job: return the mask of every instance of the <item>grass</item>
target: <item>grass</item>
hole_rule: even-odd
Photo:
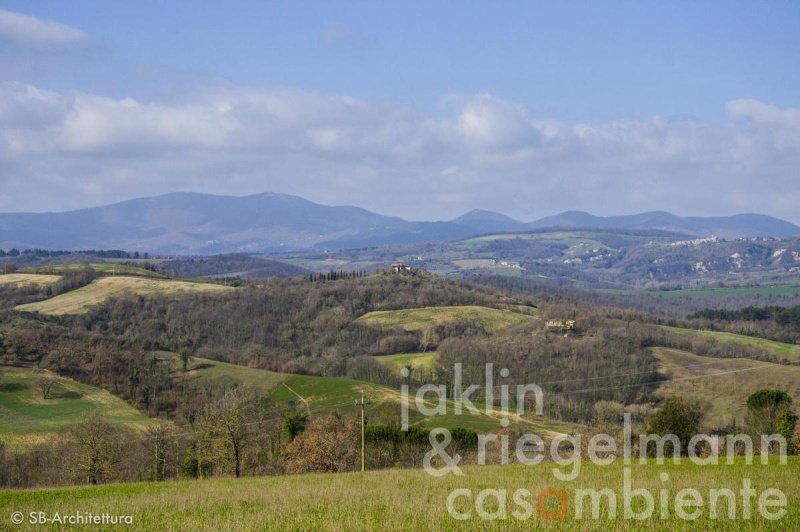
[[[277,402],[293,402],[313,413],[320,413],[338,411],[345,413],[356,412],[354,401],[363,388],[372,401],[381,402],[394,399],[391,388],[343,377],[325,377],[280,373],[194,357],[189,365],[187,376],[190,380],[205,384],[214,382],[235,383],[247,386],[267,394]]]
[[[388,387],[344,377],[326,377],[290,374],[272,394],[272,398],[277,401],[292,401],[305,408],[312,413],[334,411],[344,414],[354,414],[361,409],[355,405],[355,401],[360,395],[363,389],[367,398],[375,405],[388,404],[397,408],[399,413],[400,395],[399,391]]]
[[[399,417],[401,397],[400,390],[388,387],[341,377],[320,377],[293,375],[274,391],[272,398],[278,400],[299,399],[307,404],[311,410],[335,410],[345,413],[357,413],[358,408],[353,401],[364,390],[367,397],[375,407],[382,405],[386,406]],[[418,416],[413,393],[409,400],[411,424],[426,427],[465,428],[481,433],[495,432],[500,429],[501,415],[496,413],[489,415],[482,410],[482,405],[476,404],[481,413],[473,414],[465,412],[461,415],[455,415],[453,402],[448,400],[446,414],[428,417]],[[518,430],[535,431],[544,437],[550,437],[574,431],[575,427],[566,424],[529,416],[523,418],[511,413],[509,419],[511,427]],[[430,409],[434,406],[433,397],[427,397],[426,403]]]
[[[677,333],[715,339],[720,341],[737,342],[765,349],[777,356],[792,361],[800,361],[800,345],[790,344],[784,343],[762,338],[742,335],[727,332],[698,330],[666,326],[660,326],[665,329]]]
[[[422,330],[449,322],[468,321],[481,325],[491,331],[496,331],[527,322],[531,319],[530,315],[506,309],[502,310],[478,306],[451,306],[447,307],[428,307],[386,311],[374,311],[361,316],[358,321],[372,325],[390,328],[399,327],[409,331]]]
[[[93,307],[98,305],[111,298],[127,293],[132,293],[145,296],[156,294],[174,294],[198,292],[217,292],[233,289],[222,285],[208,283],[170,280],[152,279],[140,277],[114,276],[100,278],[85,286],[47,300],[16,306],[16,310],[42,313],[51,315],[78,314],[87,312]]]
[[[699,466],[686,461],[680,464],[635,464],[630,467],[633,488],[643,488],[652,494],[659,509],[661,489],[668,494],[668,519],[660,520],[658,511],[647,521],[623,520],[623,465],[620,460],[604,467],[585,462],[577,479],[571,482],[557,481],[551,471],[554,464],[463,467],[464,475],[436,478],[420,470],[385,470],[362,473],[327,474],[131,484],[0,492],[0,518],[6,523],[13,511],[69,515],[78,512],[133,516],[133,525],[124,528],[131,530],[191,530],[195,531],[296,530],[338,531],[343,530],[558,530],[724,530],[737,531],[745,529],[786,531],[800,528],[800,490],[796,481],[800,468],[800,459],[791,456],[787,465],[746,465],[740,461],[733,465]],[[786,516],[774,522],[761,517],[754,502],[752,520],[742,520],[742,499],[738,494],[744,478],[749,478],[758,495],[768,488],[780,489],[787,497]],[[617,518],[608,520],[607,506],[604,502],[600,519],[575,520],[576,488],[612,489],[617,497]],[[484,521],[478,517],[473,503],[480,489],[506,490],[507,519]],[[547,521],[537,511],[537,497],[547,488],[566,490],[568,511],[563,519]],[[736,520],[708,517],[709,491],[726,487],[736,493]],[[693,488],[703,496],[700,519],[685,522],[675,514],[675,498],[679,489]],[[454,489],[468,489],[470,498],[460,497],[455,508],[462,512],[473,510],[467,521],[456,521],[447,511],[447,497]],[[524,497],[534,510],[527,520],[516,520],[511,513],[519,508],[512,497],[516,490],[525,488],[532,494]],[[498,504],[489,496],[484,509],[494,511]],[[13,530],[33,530],[38,527],[26,523]],[[726,516],[725,498],[718,506],[721,516]],[[669,482],[661,481],[660,474],[667,473]],[[80,526],[64,526],[63,530],[76,530]]]
[[[424,368],[429,369],[434,367],[437,354],[434,352],[428,352],[424,353],[407,353],[391,355],[385,355],[373,357],[379,362],[387,367],[396,369],[398,372],[402,369],[410,366],[415,369],[418,368]]]
[[[656,393],[662,397],[680,396],[699,400],[704,407],[705,421],[711,428],[728,425],[735,419],[739,425],[746,411],[746,399],[752,393],[761,388],[777,388],[785,390],[791,395],[795,404],[800,404],[800,366],[790,366],[745,359],[712,358],[699,356],[683,351],[664,348],[654,348],[653,353],[661,363],[660,372],[671,379],[685,379],[665,383],[659,386]]]
[[[54,283],[60,279],[60,275],[52,275],[25,273],[16,273],[12,274],[4,274],[0,275],[0,287],[9,285],[18,286],[25,286],[30,285],[45,286]]]
[[[0,440],[12,445],[28,445],[47,441],[65,427],[80,422],[88,417],[97,415],[113,424],[122,425],[136,429],[143,429],[151,423],[151,419],[141,414],[125,402],[102,389],[82,384],[70,379],[47,373],[47,375],[57,379],[57,384],[50,390],[50,398],[44,399],[35,381],[45,373],[27,369],[3,367],[0,376]]]
[[[187,379],[194,380],[204,383],[221,382],[234,382],[265,393],[271,392],[288,378],[289,374],[284,374],[201,358],[193,358],[188,366]],[[176,368],[180,366],[180,362],[175,355]]]
[[[354,404],[363,389],[367,400],[371,401],[370,410],[374,413],[385,413],[395,420],[399,420],[402,396],[399,389],[344,377],[328,377],[277,373],[259,369],[196,358],[190,363],[187,375],[190,379],[197,379],[197,383],[220,382],[247,384],[266,393],[276,402],[292,402],[314,415],[335,411],[347,416],[355,416],[361,409]],[[461,415],[454,414],[452,401],[448,401],[448,409],[445,415],[425,418],[418,414],[413,397],[410,397],[409,416],[411,423],[430,427],[441,426],[449,428],[463,427],[482,433],[494,432],[500,428],[500,416],[496,414],[488,415],[484,413],[473,415],[466,412]],[[539,431],[542,436],[552,436],[573,431],[575,426],[534,417],[521,418],[515,414],[510,417],[511,428]],[[431,408],[433,398],[429,397],[426,402]]]

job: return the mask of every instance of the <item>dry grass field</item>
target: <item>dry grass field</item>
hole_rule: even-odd
[[[16,310],[42,313],[51,315],[74,314],[81,314],[111,298],[128,293],[146,296],[157,294],[176,294],[198,292],[217,292],[234,289],[223,285],[200,282],[155,279],[140,277],[115,276],[99,278],[88,285],[43,301],[16,306]]]
[[[669,379],[678,379],[660,385],[656,393],[663,397],[678,396],[700,400],[705,409],[705,422],[713,427],[725,426],[735,418],[737,423],[741,422],[746,411],[746,400],[748,395],[762,388],[779,388],[787,391],[792,397],[795,404],[800,404],[800,366],[792,366],[745,359],[714,358],[698,356],[688,352],[672,349],[654,348],[653,353],[661,363],[660,371]]]
[[[4,274],[0,275],[0,287],[11,285],[17,286],[34,285],[43,286],[54,283],[60,279],[59,275],[24,273],[15,273],[11,274]]]
[[[495,331],[528,322],[532,316],[510,310],[504,310],[478,306],[449,306],[447,307],[429,307],[387,311],[378,311],[370,312],[359,318],[360,322],[383,327],[400,327],[408,331],[421,330],[449,322],[466,321],[477,323],[491,331]]]

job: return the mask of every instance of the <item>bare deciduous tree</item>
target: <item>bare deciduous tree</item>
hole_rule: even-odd
[[[204,458],[213,462],[229,462],[233,467],[234,476],[239,477],[241,473],[244,451],[249,435],[247,419],[251,409],[249,405],[247,394],[243,388],[237,388],[226,393],[224,397],[216,404],[209,407],[204,414],[202,424],[204,431],[204,439],[208,444],[201,446],[205,450]]]
[[[36,381],[37,387],[41,390],[43,399],[49,399],[50,393],[53,386],[57,383],[57,379],[53,377],[48,375],[40,376]]]
[[[75,445],[76,454],[71,465],[79,479],[89,484],[97,484],[113,479],[119,459],[118,452],[120,446],[115,429],[107,422],[98,418],[93,418],[76,425],[69,430],[69,434]]]
[[[152,463],[151,470],[151,478],[156,481],[164,480],[174,473],[177,474],[177,462],[178,444],[173,426],[160,420],[148,428],[145,432],[145,437],[143,443],[146,453],[150,458]]]

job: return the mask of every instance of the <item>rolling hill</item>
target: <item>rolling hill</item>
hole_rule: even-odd
[[[460,306],[456,307],[437,307],[417,308],[387,311],[374,311],[361,316],[357,321],[372,325],[391,328],[400,327],[409,331],[422,330],[426,328],[450,322],[466,321],[478,324],[490,331],[502,329],[530,321],[533,317],[527,313],[476,306]]]
[[[188,368],[187,377],[189,381],[198,384],[222,383],[247,385],[269,395],[272,400],[281,403],[290,402],[314,415],[333,411],[352,416],[358,415],[359,408],[354,401],[363,390],[373,409],[383,407],[399,414],[401,398],[400,390],[390,387],[344,377],[332,377],[279,373],[199,358],[194,358]],[[484,433],[499,430],[500,414],[488,415],[482,412],[474,415],[467,413],[456,415],[449,401],[448,413],[442,416],[422,417],[417,415],[414,400],[410,402],[410,423],[430,427],[442,426],[450,428],[463,427]],[[511,427],[527,431],[536,431],[544,437],[550,437],[574,430],[569,424],[538,418],[521,417],[513,412],[509,418]]]
[[[82,421],[88,417],[96,415],[115,425],[122,425],[137,430],[144,429],[154,421],[140,413],[121,399],[104,390],[45,372],[17,368],[3,367],[0,376],[0,440],[12,446],[19,444],[29,445],[46,441],[63,428]],[[44,399],[35,381],[41,376],[45,374],[57,379],[48,399]]]
[[[471,229],[477,233],[523,231],[527,229],[527,224],[514,219],[500,213],[485,210],[475,209],[451,221]]]
[[[800,345],[789,344],[753,336],[748,336],[720,331],[699,330],[661,325],[660,327],[679,334],[690,336],[697,338],[706,338],[721,341],[734,342],[765,349],[776,357],[793,363],[800,362]]]
[[[656,394],[663,398],[677,396],[700,401],[704,411],[704,422],[710,427],[721,427],[729,425],[734,421],[741,427],[746,411],[746,399],[752,393],[763,388],[777,388],[788,391],[797,405],[800,400],[800,367],[794,365],[790,366],[739,358],[730,359],[703,357],[684,351],[662,348],[654,348],[653,353],[659,359],[661,366],[660,371],[669,380],[658,387]]]
[[[78,314],[85,313],[94,306],[98,305],[110,298],[129,293],[141,295],[187,293],[192,292],[216,292],[228,290],[233,288],[217,284],[137,277],[121,276],[99,278],[85,286],[45,300],[14,307],[19,311],[36,312],[49,315]]]
[[[0,287],[5,286],[29,286],[27,285],[44,286],[54,283],[60,279],[60,275],[54,275],[30,273],[16,273],[14,274],[4,274],[0,275]]]
[[[656,229],[699,236],[714,235],[725,238],[773,236],[774,237],[788,237],[800,235],[800,226],[769,216],[757,214],[742,214],[718,217],[682,217],[663,211],[649,212],[631,215],[600,217],[581,211],[567,211],[556,215],[544,218],[528,224],[529,229],[537,229],[557,227],[566,228],[629,229],[639,230]]]
[[[66,271],[80,269],[88,266],[100,275],[107,275],[114,276],[121,275],[142,277],[165,278],[165,275],[140,267],[129,264],[123,264],[116,262],[96,262],[86,263],[74,262],[72,263],[50,264],[43,266],[39,266],[25,269],[24,272],[52,275],[57,274],[59,275]]]

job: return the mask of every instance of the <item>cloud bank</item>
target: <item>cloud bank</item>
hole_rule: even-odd
[[[19,45],[36,46],[60,46],[77,44],[86,41],[86,35],[80,30],[58,22],[40,19],[32,16],[0,9],[0,39],[7,40]]]
[[[726,120],[715,124],[658,117],[597,123],[563,123],[536,116],[520,104],[486,94],[452,94],[443,96],[431,112],[423,113],[400,106],[293,89],[261,86],[213,85],[176,101],[142,101],[110,98],[97,94],[49,91],[24,83],[0,83],[0,211],[61,210],[178,190],[239,194],[272,191],[298,194],[327,204],[356,204],[384,213],[416,219],[446,219],[472,208],[496,209],[527,220],[566,209],[581,209],[604,215],[659,209],[698,215],[758,211],[800,222],[796,207],[797,169],[800,162],[800,108],[780,108],[753,99],[727,102]]]

